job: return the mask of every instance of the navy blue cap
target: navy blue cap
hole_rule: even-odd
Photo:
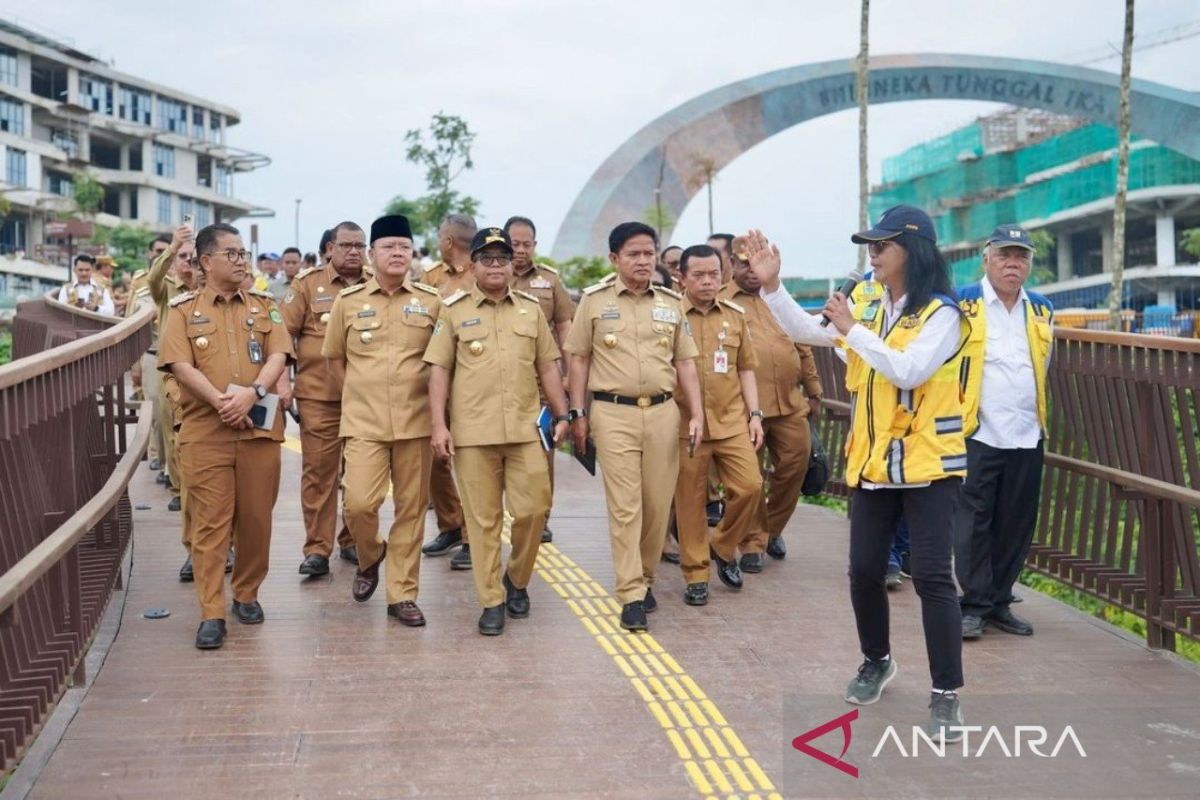
[[[1036,248],[1032,242],[1028,229],[1012,224],[1004,224],[996,227],[987,241],[987,245],[996,245],[1001,247],[1014,246],[1024,248],[1036,252]]]
[[[501,227],[480,228],[475,234],[472,240],[470,253],[472,258],[480,251],[490,245],[497,244],[502,246],[511,255],[513,251],[510,238]]]
[[[864,244],[891,239],[905,233],[915,234],[936,242],[937,238],[934,224],[928,215],[918,208],[907,205],[896,205],[883,212],[878,221],[872,228],[852,235],[851,239],[854,244]]]

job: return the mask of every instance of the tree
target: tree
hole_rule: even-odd
[[[643,213],[643,221],[655,229],[660,235],[660,239],[663,231],[670,231],[676,223],[676,221],[669,209],[657,203],[655,206],[648,207]]]
[[[110,229],[97,229],[106,240],[110,254],[115,259],[118,271],[135,271],[146,266],[145,255],[155,234],[144,227],[122,224]]]
[[[859,52],[855,62],[856,80],[856,95],[858,103],[859,210],[858,219],[859,230],[866,230],[869,226],[868,212],[869,190],[868,160],[868,95],[869,89],[868,78],[869,64],[868,60],[869,48],[869,0],[861,0],[860,39]],[[858,247],[857,268],[860,273],[864,271],[866,264],[866,248]]]
[[[403,215],[408,219],[415,238],[423,240],[424,245],[432,250],[436,249],[436,232],[439,221],[430,218],[428,205],[425,198],[409,199],[397,194],[387,205],[382,212],[386,215]]]
[[[80,170],[72,176],[72,194],[78,214],[85,217],[93,216],[100,210],[105,194],[104,186],[90,174]]]
[[[1184,251],[1193,257],[1200,260],[1200,228],[1185,229],[1182,233],[1183,247]]]
[[[1055,255],[1057,243],[1055,237],[1044,229],[1038,229],[1029,232],[1031,242],[1035,248],[1035,252],[1031,269],[1030,282],[1035,285],[1051,283],[1057,280],[1057,272]]]
[[[1121,328],[1121,308],[1123,292],[1123,271],[1125,256],[1125,232],[1130,136],[1130,86],[1131,66],[1134,32],[1134,0],[1126,0],[1120,88],[1116,190],[1114,200],[1113,229],[1112,282],[1109,300],[1110,327],[1115,331]]]
[[[713,181],[718,170],[716,161],[712,156],[696,154],[692,158],[694,171],[690,179],[691,186],[698,188],[702,186],[706,188],[707,194],[708,228],[709,237],[715,232],[714,221],[713,194]]]
[[[599,256],[576,256],[557,263],[549,259],[538,256],[538,261],[557,268],[563,284],[572,289],[581,289],[595,283],[613,271],[610,263],[606,258]]]
[[[425,167],[428,194],[418,202],[424,202],[425,218],[437,226],[447,213],[477,214],[479,205],[477,199],[461,194],[452,187],[454,181],[466,171],[474,167],[470,151],[476,135],[461,117],[438,112],[432,117],[427,136],[419,129],[409,129],[405,134],[406,158],[409,162]]]

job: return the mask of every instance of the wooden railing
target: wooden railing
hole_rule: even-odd
[[[0,368],[0,773],[12,765],[37,731],[67,686],[83,682],[83,658],[111,595],[120,582],[120,566],[132,533],[132,515],[125,488],[149,441],[150,414],[138,418],[126,407],[124,375],[150,344],[153,311],[149,308],[124,321],[93,314],[45,298],[20,305],[13,323],[14,362]]]

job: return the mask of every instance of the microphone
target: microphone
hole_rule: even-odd
[[[864,276],[862,272],[855,268],[845,279],[837,291],[848,298],[859,282],[861,282]],[[825,327],[829,325],[831,320],[822,312],[820,326]]]

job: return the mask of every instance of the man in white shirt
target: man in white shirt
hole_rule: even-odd
[[[1046,376],[1052,348],[1052,306],[1046,298],[1024,289],[1035,251],[1027,230],[1014,224],[996,227],[983,252],[984,276],[980,282],[961,290],[960,305],[972,323],[973,333],[964,350],[964,432],[967,436],[968,471],[955,543],[955,572],[963,594],[961,599],[963,639],[979,639],[987,625],[1017,635],[1032,635],[1033,626],[1011,613],[1012,588],[1027,555],[1035,529],[1043,464],[1043,443],[1046,425]]]
[[[75,281],[61,287],[57,297],[58,302],[106,315],[115,315],[115,304],[109,291],[93,280],[94,258],[86,254],[78,254],[75,260],[74,267]]]

